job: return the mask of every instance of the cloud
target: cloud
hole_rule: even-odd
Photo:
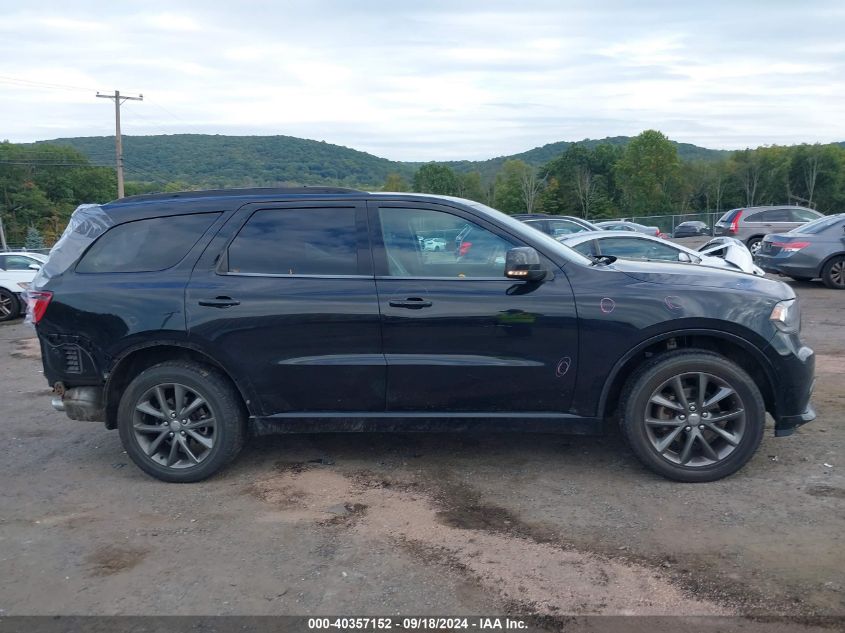
[[[37,8],[8,13],[0,21],[0,119],[9,140],[25,141],[62,136],[110,134],[114,121],[94,94],[97,89],[144,93],[145,101],[127,108],[122,121],[129,134],[186,132],[294,135],[325,140],[404,160],[483,158],[521,151],[550,142],[630,134],[655,126],[677,140],[712,147],[732,148],[760,144],[844,140],[845,134],[845,49],[840,42],[845,16],[840,4],[822,1],[807,7],[789,2],[748,3],[714,0],[707,5],[646,1],[635,3],[616,1],[579,5],[555,0],[515,3],[494,0],[434,0],[424,3],[387,3],[374,0],[271,3],[247,0],[237,4],[199,0],[110,3],[94,0],[69,5],[58,0],[42,0]]]

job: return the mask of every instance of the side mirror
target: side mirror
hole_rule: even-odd
[[[691,263],[692,259],[688,253],[682,251],[678,253],[678,262]]]
[[[546,277],[547,272],[542,266],[538,252],[533,247],[517,247],[506,252],[504,276],[511,279],[518,279],[530,281],[540,281]]]
[[[37,271],[41,269],[41,265],[33,263],[31,264],[29,264],[28,268],[32,270],[33,270]]]

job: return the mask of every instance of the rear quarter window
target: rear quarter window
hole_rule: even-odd
[[[76,268],[78,273],[107,273],[152,272],[169,268],[180,262],[220,214],[216,213],[204,213],[146,219],[129,222],[115,226],[102,235],[85,253]]]

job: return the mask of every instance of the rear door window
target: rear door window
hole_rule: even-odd
[[[78,273],[113,273],[150,272],[168,269],[181,261],[220,214],[215,212],[144,219],[117,225],[105,232],[85,253],[76,268]]]
[[[552,236],[555,237],[586,231],[587,229],[571,221],[570,220],[559,220],[549,220],[549,231]]]
[[[356,209],[352,207],[333,207],[329,208],[303,208],[268,209],[256,211],[241,229],[228,248],[228,271],[233,274],[301,275],[358,275],[358,239],[356,227]]]
[[[771,223],[778,222],[789,222],[793,221],[789,209],[774,209],[763,212],[762,217],[762,221]]]
[[[795,222],[808,222],[813,221],[821,217],[819,213],[806,209],[790,209],[789,212],[791,217],[790,221]]]

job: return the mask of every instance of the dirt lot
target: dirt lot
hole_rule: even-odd
[[[130,463],[116,435],[96,423],[73,422],[49,408],[50,392],[42,377],[32,330],[20,322],[0,327],[3,414],[0,429],[4,452],[0,467],[0,614],[450,614],[523,613],[551,616],[570,614],[730,614],[845,615],[845,425],[845,295],[812,283],[794,283],[804,305],[804,337],[818,353],[817,420],[789,438],[766,437],[756,457],[736,476],[713,484],[685,485],[666,481],[642,469],[617,437],[591,438],[539,435],[332,434],[253,439],[233,466],[207,483],[171,486],[150,479]]]

